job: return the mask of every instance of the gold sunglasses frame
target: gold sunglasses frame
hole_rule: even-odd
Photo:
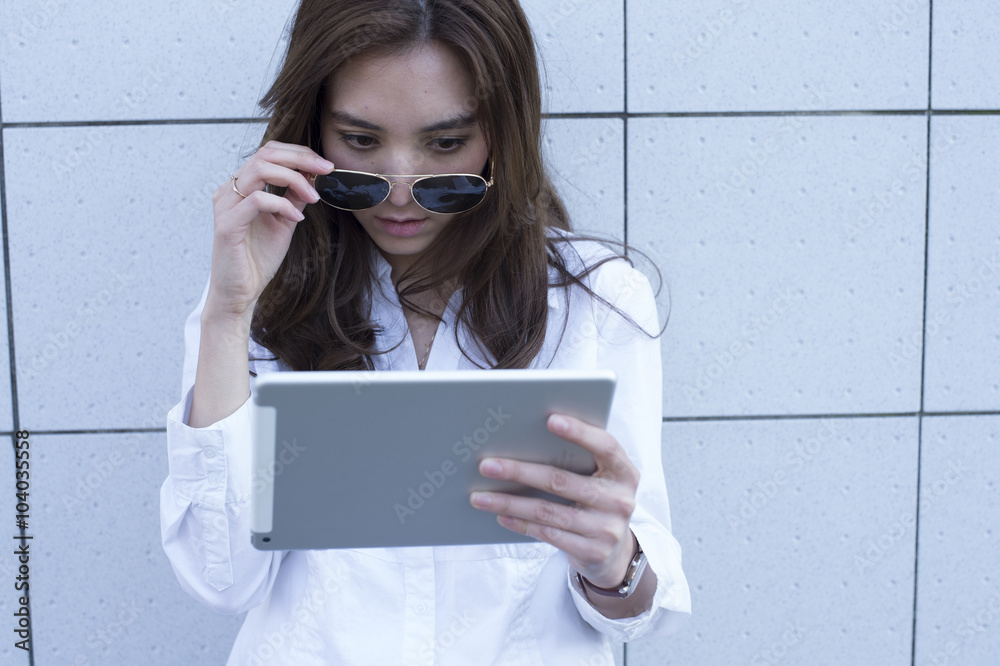
[[[458,173],[426,174],[413,174],[409,175],[393,174],[382,174],[367,172],[334,168],[328,173],[322,175],[330,175],[337,172],[348,173],[370,176],[383,180],[389,184],[389,189],[385,198],[372,206],[365,208],[344,208],[331,204],[321,197],[321,202],[333,208],[350,212],[358,212],[371,209],[384,203],[391,195],[394,184],[403,184],[408,186],[411,198],[422,209],[433,214],[455,215],[468,212],[480,206],[485,200],[489,190],[494,184],[495,160],[490,158],[490,176],[489,180],[478,174]],[[458,176],[482,179],[486,186],[486,191],[483,195],[483,199],[471,208],[455,213],[441,213],[427,208],[420,204],[413,194],[413,186],[425,179],[451,176]],[[315,181],[319,174],[310,174],[310,183],[315,188]],[[391,178],[416,178],[411,182],[400,180],[391,180]]]

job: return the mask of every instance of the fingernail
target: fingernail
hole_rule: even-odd
[[[317,162],[324,168],[328,169],[332,169],[334,166],[334,164],[328,160],[324,158],[318,158]]]
[[[493,459],[486,459],[481,462],[480,469],[482,473],[492,475],[498,474],[502,468],[501,464],[497,461]]]
[[[560,432],[565,432],[569,426],[568,421],[564,418],[558,415],[552,415],[550,418],[550,424],[553,430]]]
[[[474,492],[471,496],[471,501],[472,505],[478,508],[488,508],[491,504],[491,499],[489,494],[481,492]]]

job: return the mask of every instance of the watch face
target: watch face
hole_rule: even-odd
[[[623,584],[626,588],[623,596],[627,597],[633,592],[639,581],[647,565],[647,560],[645,554],[640,550],[637,557],[637,561],[633,560],[634,564],[627,573]]]

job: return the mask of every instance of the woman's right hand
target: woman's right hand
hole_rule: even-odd
[[[324,174],[333,170],[333,164],[305,146],[283,143],[271,140],[257,150],[236,173],[236,186],[246,199],[236,192],[231,179],[219,187],[213,195],[214,219],[214,235],[209,292],[204,311],[221,316],[238,318],[248,322],[257,299],[274,276],[288,250],[295,227],[304,217],[302,211],[307,204],[318,202],[319,196],[306,174]],[[265,191],[266,185],[287,187],[283,197]]]

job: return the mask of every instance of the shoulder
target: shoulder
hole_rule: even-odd
[[[582,237],[572,232],[550,227],[547,231],[547,235],[555,250],[569,269],[577,273],[594,266],[604,260],[613,260],[617,257],[621,262],[628,263],[622,255],[612,250],[610,246],[592,239]]]
[[[582,282],[597,295],[614,303],[639,291],[650,290],[649,282],[645,275],[633,266],[632,262],[610,246],[595,240],[582,238],[573,233],[551,227],[548,231],[549,238],[555,241],[554,246],[567,270],[573,275],[580,277]],[[550,282],[557,286],[561,283],[557,269],[550,265]]]

